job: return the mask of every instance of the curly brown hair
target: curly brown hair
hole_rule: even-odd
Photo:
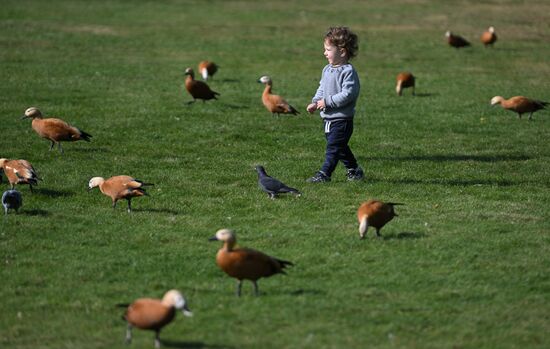
[[[358,47],[358,38],[356,34],[351,31],[348,27],[330,27],[325,35],[325,40],[329,40],[327,41],[336,47],[345,49],[347,53],[349,59],[351,59],[357,55]]]

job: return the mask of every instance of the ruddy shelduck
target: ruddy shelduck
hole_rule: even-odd
[[[50,151],[57,142],[59,151],[63,154],[63,149],[60,142],[63,141],[69,141],[71,142],[81,140],[89,142],[92,135],[75,127],[60,119],[56,118],[44,118],[40,110],[34,107],[31,107],[26,110],[22,119],[31,118],[32,120],[32,129],[41,137],[47,139],[51,142]]]
[[[262,102],[268,111],[272,112],[272,115],[277,114],[291,114],[296,115],[300,113],[284,99],[281,96],[272,94],[272,79],[268,76],[263,76],[259,78],[258,82],[266,85],[262,94]]]
[[[447,39],[448,44],[453,47],[458,48],[470,46],[470,44],[467,40],[462,37],[458,35],[456,35],[449,31],[447,31],[445,35]]]
[[[37,174],[31,163],[26,160],[21,159],[19,160],[11,160],[3,158],[0,161],[0,171],[3,171],[7,178],[11,186],[11,189],[14,189],[15,185],[20,184],[28,184],[32,193],[32,186],[37,184],[40,179]]]
[[[194,314],[190,310],[184,297],[178,290],[170,290],[163,296],[162,300],[149,298],[139,298],[129,305],[121,304],[119,306],[128,306],[123,318],[127,323],[126,342],[131,344],[132,336],[132,328],[136,327],[140,329],[155,331],[155,339],[154,344],[155,348],[160,348],[160,332],[164,326],[170,323],[174,318],[176,314],[176,310],[181,310],[184,316],[190,317]]]
[[[480,38],[481,42],[485,45],[485,47],[491,46],[492,48],[493,44],[497,41],[497,36],[495,32],[494,26],[490,26],[485,32],[483,32]]]
[[[13,209],[17,213],[23,202],[21,193],[19,191],[15,190],[11,189],[13,190],[8,190],[4,192],[1,198],[1,202],[3,207],[5,211],[5,215],[7,215],[9,209]]]
[[[529,120],[531,120],[533,113],[541,109],[545,109],[549,102],[540,101],[520,96],[511,97],[510,99],[506,99],[501,96],[496,96],[491,99],[491,105],[494,106],[500,104],[503,108],[517,113],[520,120],[523,113],[529,113]]]
[[[415,78],[412,73],[408,72],[402,72],[397,75],[396,82],[397,80],[396,87],[396,92],[398,96],[402,96],[402,89],[412,87],[412,94],[414,97],[415,93]]]
[[[293,263],[273,257],[256,250],[245,248],[235,248],[236,240],[236,236],[235,232],[229,229],[221,229],[216,232],[215,236],[210,238],[211,241],[222,241],[224,246],[217,252],[216,261],[217,265],[228,275],[238,280],[236,296],[240,297],[241,293],[241,288],[243,280],[249,280],[253,282],[255,295],[258,296],[258,289],[257,280],[263,277],[268,277],[278,273],[285,274],[284,268],[288,265],[293,265]]]
[[[371,226],[375,228],[377,237],[380,237],[380,230],[397,215],[394,210],[394,205],[404,205],[401,203],[386,203],[376,200],[369,200],[361,204],[357,212],[357,216],[359,223],[359,228],[360,238],[364,239],[368,229]]]
[[[94,177],[89,180],[88,191],[99,186],[100,191],[107,196],[111,197],[112,201],[112,207],[115,208],[118,200],[122,199],[126,199],[128,204],[128,212],[131,213],[131,198],[148,195],[144,187],[154,185],[153,183],[146,183],[133,177],[124,175],[120,175],[118,176],[114,176],[105,180],[103,177]]]
[[[204,103],[204,101],[212,99],[217,99],[216,97],[219,93],[211,90],[209,86],[205,82],[194,80],[194,72],[192,68],[187,68],[184,75],[186,75],[185,85],[186,89],[193,98],[193,101],[188,102],[189,105],[197,100],[195,99],[202,99]]]
[[[198,71],[201,75],[204,80],[207,80],[214,75],[217,71],[219,67],[213,62],[209,61],[201,61],[198,65]]]

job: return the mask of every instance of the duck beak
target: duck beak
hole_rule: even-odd
[[[188,317],[192,317],[193,315],[193,314],[187,306],[186,304],[182,310],[183,315]]]
[[[217,241],[218,240],[216,236],[212,236],[214,237],[210,237],[209,240],[210,241]]]
[[[19,119],[23,120],[29,118],[27,115],[24,115]]]

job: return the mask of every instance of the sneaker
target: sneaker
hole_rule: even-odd
[[[331,180],[331,178],[321,171],[318,171],[314,176],[307,179],[306,181],[312,183],[330,182]]]
[[[359,166],[355,169],[348,169],[347,174],[347,179],[350,181],[358,181],[363,179],[364,175],[364,173],[363,169]]]

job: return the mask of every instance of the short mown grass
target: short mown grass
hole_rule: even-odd
[[[141,297],[159,297],[174,287],[185,293],[195,317],[179,317],[161,333],[166,348],[546,348],[550,346],[550,180],[549,111],[537,112],[532,122],[489,104],[490,97],[520,95],[550,101],[550,3],[529,1],[246,1],[3,1],[0,18],[0,157],[31,160],[43,179],[33,194],[23,186],[23,211],[0,219],[0,348],[123,348],[125,326],[115,305]],[[342,166],[337,169],[331,183],[320,185],[304,183],[322,164],[325,143],[320,119],[305,112],[326,61],[322,55],[322,36],[329,25],[348,25],[360,36],[360,52],[354,63],[362,84],[351,146],[367,174],[364,183],[347,183]],[[234,297],[236,283],[214,265],[218,244],[206,240],[222,227],[235,228],[239,243],[296,263],[286,275],[260,280],[261,297],[253,297],[251,283],[245,283],[241,299]],[[94,135],[92,143],[64,144],[65,155],[48,151],[49,144],[32,131],[29,120],[19,120],[26,107],[37,106],[45,115],[60,117]],[[148,197],[133,200],[134,213],[127,215],[124,201],[113,211],[108,197],[86,190],[90,177],[128,174],[155,184]],[[407,203],[382,231],[383,238],[359,240],[355,213],[359,203],[370,198]],[[209,85],[221,94],[220,100],[188,106],[183,71],[204,59],[214,60],[221,68]],[[255,81],[266,73],[274,79],[274,89],[303,113],[297,117],[272,117],[260,102],[262,86]],[[255,164],[264,164],[268,173],[303,191],[303,196],[269,200],[256,185]],[[417,75],[417,97],[394,95],[394,77],[404,69]],[[471,40],[473,47],[458,51],[445,45],[444,32],[449,29]],[[490,25],[494,25],[500,38],[493,49],[484,49],[477,38]],[[153,334],[135,331],[132,348],[152,348]]]

